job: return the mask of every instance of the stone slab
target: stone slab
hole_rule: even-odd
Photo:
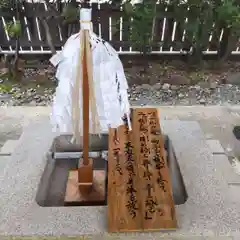
[[[18,143],[18,140],[7,140],[3,146],[2,147],[0,152],[0,156],[7,156],[12,154],[16,147]]]
[[[240,201],[240,184],[238,185],[231,185],[230,184],[228,193],[229,195],[229,201],[230,201],[237,204],[238,203],[239,205]]]
[[[9,156],[0,156],[0,179],[2,179],[5,167],[7,164],[11,159]]]
[[[234,170],[236,174],[240,177],[240,162],[239,158],[234,157],[236,158],[231,158],[231,163]]]
[[[213,156],[213,157],[218,163],[221,167],[223,169],[224,169],[223,173],[224,179],[226,179],[228,185],[234,184],[232,185],[239,184],[240,184],[240,175],[238,175],[233,167],[229,161],[227,156],[225,155],[217,155],[219,154]],[[214,170],[216,171],[219,169],[217,168]]]
[[[55,236],[71,236],[90,235],[90,239],[114,239],[117,235],[117,239],[160,239],[175,238],[192,239],[196,236],[206,238],[216,237],[221,240],[220,236],[231,237],[235,239],[240,239],[240,205],[229,200],[228,190],[229,190],[228,180],[229,174],[225,173],[225,165],[220,164],[218,160],[211,152],[203,134],[197,122],[171,121],[162,121],[163,132],[169,136],[173,144],[189,197],[186,203],[182,205],[176,206],[176,211],[179,228],[176,232],[135,233],[111,235],[106,233],[106,207],[40,207],[35,200],[38,185],[47,160],[46,156],[54,137],[52,133],[48,118],[39,118],[25,129],[13,154],[4,171],[3,179],[0,183],[0,235],[4,236],[8,235],[15,236],[44,236],[48,235]]]
[[[218,141],[220,140],[209,139],[207,140],[206,141],[209,146],[209,147],[213,154],[225,154],[225,152],[220,142]]]

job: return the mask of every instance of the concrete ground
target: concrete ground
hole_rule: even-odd
[[[227,106],[223,107],[217,106],[211,107],[189,106],[190,107],[171,106],[169,107],[162,107],[161,110],[162,118],[167,119],[177,119],[189,121],[198,121],[205,134],[206,138],[219,140],[227,154],[231,156],[240,156],[240,142],[236,140],[232,133],[233,126],[239,124],[240,126],[240,106]],[[48,116],[50,112],[50,107],[10,107],[8,108],[0,108],[0,148],[7,140],[16,139],[20,137],[23,127],[41,116]],[[230,237],[223,237],[223,239],[233,239]],[[237,186],[237,192],[239,192],[239,185]],[[202,238],[194,237],[194,239],[204,239]],[[38,238],[49,240],[50,238]],[[178,240],[186,238],[179,237]],[[216,239],[214,238],[203,238],[206,239]],[[71,238],[75,240],[80,238]],[[16,238],[19,239],[26,239],[24,238]],[[236,190],[234,187],[234,193]]]
[[[206,107],[202,106],[191,106],[187,107],[177,106],[172,106],[168,107],[162,107],[161,110],[162,117],[166,119],[176,119],[185,120],[192,121],[190,120],[198,121],[202,129],[206,133],[206,138],[213,139],[218,139],[221,143],[223,147],[228,153],[229,155],[240,156],[240,142],[233,137],[232,130],[234,125],[240,124],[240,106],[212,106]],[[21,136],[22,128],[27,125],[28,123],[41,116],[48,116],[50,112],[50,107],[9,107],[7,108],[0,108],[0,148],[8,139],[17,139]]]
[[[218,140],[221,144],[220,148],[216,145],[216,141],[213,141],[213,148],[218,150],[222,147],[222,152],[225,152],[229,157],[230,164],[235,168],[235,170],[240,176],[240,161],[236,160],[240,158],[240,142],[234,136],[232,132],[234,126],[238,124],[240,125],[240,106],[234,106],[166,106],[160,107],[161,117],[165,119],[176,119],[188,121],[197,121],[205,134],[206,139]],[[21,135],[23,127],[40,117],[45,116],[49,116],[51,109],[50,107],[24,107],[21,106],[17,107],[7,107],[9,108],[2,107],[0,111],[0,155],[10,155],[5,152],[12,152],[16,144],[16,141],[6,143],[7,140],[17,140]],[[5,166],[5,161],[1,161],[0,166]],[[2,147],[5,143],[4,149]]]
[[[49,115],[50,109],[47,107],[10,107],[6,108],[4,107],[0,107],[0,147],[8,140],[10,139],[17,140],[20,136],[22,132],[23,127],[27,125],[32,121],[40,116]]]

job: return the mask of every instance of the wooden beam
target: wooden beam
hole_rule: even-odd
[[[89,161],[88,161],[89,141],[89,84],[88,79],[87,60],[87,44],[89,44],[87,38],[86,31],[89,31],[87,30],[83,30],[84,38],[83,36],[84,41],[83,46],[84,50],[83,51],[83,67],[82,65],[83,73],[82,87],[83,105],[83,163],[84,165],[88,165]]]

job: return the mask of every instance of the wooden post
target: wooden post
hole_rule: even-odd
[[[86,35],[86,31],[88,30],[84,30],[83,33],[84,34],[83,39],[83,61],[82,65],[83,73],[82,86],[83,106],[83,163],[84,165],[88,165],[89,163],[88,159],[89,141],[89,85],[88,78],[87,65],[87,61],[86,40],[87,42]]]
[[[80,191],[82,195],[87,195],[91,192],[92,188],[93,180],[93,166],[92,159],[89,159],[88,153],[89,151],[89,85],[87,67],[87,49],[86,45],[90,43],[87,42],[86,32],[87,30],[83,30],[83,58],[82,67],[83,73],[82,71],[83,76],[82,81],[82,86],[83,108],[83,159],[80,159],[78,173],[79,191]]]
[[[77,72],[76,86],[73,90],[75,96],[79,97],[79,92],[74,90],[78,90],[82,87],[82,122],[83,135],[81,137],[83,148],[83,157],[79,161],[78,169],[70,170],[67,183],[65,198],[65,205],[78,204],[88,204],[91,202],[99,203],[105,201],[105,178],[102,171],[93,171],[93,160],[89,156],[89,135],[90,131],[89,127],[90,103],[91,105],[91,113],[93,129],[92,130],[93,132],[97,131],[96,126],[99,124],[98,119],[96,102],[93,89],[94,89],[93,76],[92,55],[89,38],[89,30],[87,24],[91,23],[89,14],[90,14],[89,9],[81,8],[82,13],[81,20],[83,24],[80,34],[81,49]],[[74,122],[75,133],[77,132],[79,125],[79,121]],[[80,67],[82,70],[82,86],[79,86],[80,84],[79,80],[80,76]],[[79,115],[79,110],[75,108],[75,117]],[[73,103],[79,99],[73,98]]]

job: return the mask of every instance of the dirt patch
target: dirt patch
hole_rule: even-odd
[[[131,103],[139,105],[150,104],[176,104],[180,105],[205,104],[223,104],[223,102],[234,104],[240,103],[240,63],[236,62],[227,62],[218,66],[216,61],[204,61],[201,68],[197,66],[193,67],[182,61],[160,61],[159,58],[154,60],[153,59],[142,61],[132,60],[127,59],[123,57],[122,61],[127,79],[130,87],[129,91]],[[58,82],[55,76],[56,69],[50,65],[49,61],[32,61],[25,64],[24,74],[21,82],[15,82],[9,80],[5,69],[0,70],[0,105],[5,105],[14,106],[18,105],[43,106],[51,104],[54,93]]]
[[[158,83],[162,84],[167,83],[173,85],[194,85],[200,82],[208,82],[206,83],[214,82],[221,83],[219,84],[231,83],[229,80],[233,74],[240,73],[240,63],[234,62],[227,62],[221,65],[216,65],[216,62],[210,62],[212,61],[205,62],[201,68],[195,67],[189,67],[187,63],[180,61],[171,61],[167,62],[153,61],[145,62],[148,66],[144,72],[144,64],[138,65],[133,62],[123,62],[125,72],[130,86],[131,85],[135,84],[137,85],[148,84],[152,85]],[[240,78],[239,81],[235,81],[235,83],[239,82],[240,85]]]
[[[137,60],[135,56],[132,61],[123,57],[122,61],[129,85],[137,84],[136,85],[148,84],[153,85],[157,83],[167,83],[173,85],[193,85],[200,82],[210,82],[215,81],[219,83],[229,83],[228,80],[233,74],[240,73],[240,63],[230,61],[220,65],[215,61],[206,61],[202,63],[201,67],[197,66],[189,66],[185,61],[165,61],[149,59],[143,60],[145,59]],[[48,61],[40,61],[34,60],[32,61],[28,61],[25,65],[23,80],[20,85],[39,85],[45,87],[49,87],[53,88],[56,87],[56,81],[54,78],[55,70]],[[3,80],[7,79],[6,70],[4,67],[0,69],[0,79]]]

